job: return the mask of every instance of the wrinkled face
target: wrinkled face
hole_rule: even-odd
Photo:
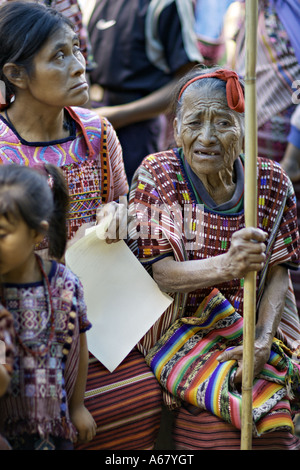
[[[233,171],[233,165],[235,160],[241,152],[243,140],[243,132],[240,121],[232,110],[228,106],[222,91],[218,91],[212,96],[207,96],[206,90],[196,89],[188,89],[184,92],[180,120],[177,117],[174,122],[174,129],[176,142],[178,146],[183,148],[184,154],[187,161],[193,170],[197,175],[206,174],[214,174],[221,171]]]
[[[28,83],[28,90],[31,95],[32,99],[49,106],[80,106],[87,102],[88,98],[88,87],[85,76],[85,60],[81,52],[78,37],[67,24],[62,29],[58,31],[50,37],[42,48],[35,57],[33,63],[33,72]]]

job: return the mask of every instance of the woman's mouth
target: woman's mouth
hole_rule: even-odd
[[[81,82],[75,85],[70,89],[74,90],[75,89],[88,88],[88,86],[87,82]]]
[[[207,156],[216,156],[220,155],[220,152],[215,150],[216,151],[208,150],[196,150],[193,152],[197,155],[202,156],[200,155]]]

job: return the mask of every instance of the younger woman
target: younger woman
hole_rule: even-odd
[[[47,234],[49,250],[54,260],[63,256],[67,238],[65,219],[68,207],[68,193],[61,170],[52,165],[47,165],[38,170],[18,165],[1,165],[0,171],[0,275],[2,280],[1,301],[13,315],[16,334],[15,358],[11,384],[8,393],[1,399],[0,412],[4,433],[13,449],[72,449],[72,442],[78,440],[86,441],[94,438],[95,422],[83,404],[86,381],[88,356],[85,332],[90,326],[87,319],[82,287],[78,279],[63,265],[53,260],[43,262],[35,253],[34,248]]]

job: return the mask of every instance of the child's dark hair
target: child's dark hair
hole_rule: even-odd
[[[65,25],[67,25],[74,29],[73,23],[66,17],[54,9],[41,4],[34,3],[16,2],[15,1],[6,3],[0,7],[0,78],[5,84],[6,96],[4,98],[9,106],[13,95],[15,95],[15,87],[8,79],[3,72],[3,68],[6,63],[12,63],[19,66],[24,67],[29,75],[33,72],[33,59],[49,38],[59,29]]]
[[[49,256],[60,260],[63,256],[65,251],[67,240],[67,225],[66,220],[69,207],[69,199],[68,188],[62,171],[54,165],[49,164],[33,168],[22,166],[15,164],[9,165],[0,165],[0,215],[5,217],[10,221],[19,220],[21,217],[29,227],[43,233],[41,222],[45,219],[49,224],[49,229],[47,234],[49,246]]]

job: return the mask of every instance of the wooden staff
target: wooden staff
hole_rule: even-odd
[[[256,66],[257,44],[257,30],[258,0],[246,0],[245,3],[246,8],[245,12],[246,28],[246,52],[245,91],[245,221],[246,227],[257,227],[257,122],[256,99]],[[243,353],[242,405],[241,424],[241,450],[250,450],[252,447],[252,432],[253,428],[252,409],[252,396],[254,361],[254,347],[256,312],[256,272],[252,272],[247,274],[244,280],[244,306]]]

